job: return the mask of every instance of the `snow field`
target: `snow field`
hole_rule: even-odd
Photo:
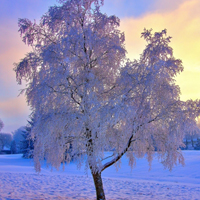
[[[23,174],[15,173],[0,173],[0,199],[4,200],[19,199],[38,199],[42,200],[53,199],[69,199],[86,200],[95,199],[95,191],[92,178],[87,176],[61,175],[45,175],[31,174],[21,173]],[[137,181],[114,179],[108,178],[104,178],[104,187],[106,196],[108,200],[115,200],[119,199],[123,200],[136,199],[146,199],[159,200],[163,199],[170,200],[175,199],[190,200],[200,199],[200,189],[199,185],[193,185],[170,183],[162,183],[147,181]]]
[[[186,161],[186,167],[176,166],[172,172],[163,169],[163,167],[156,159],[152,164],[152,170],[150,171],[145,159],[137,159],[137,166],[131,171],[128,165],[127,159],[124,157],[122,160],[121,167],[117,172],[114,166],[109,168],[102,174],[105,192],[107,200],[129,200],[133,199],[142,200],[196,200],[200,199],[200,151],[185,151],[184,154]],[[91,200],[95,200],[95,190],[92,178],[90,174],[86,175],[84,169],[78,170],[74,162],[67,166],[65,171],[50,170],[43,166],[42,171],[40,174],[34,172],[33,166],[33,162],[29,160],[21,158],[21,155],[0,155],[0,200],[17,200],[21,199],[32,200],[36,199],[40,200],[55,199],[65,200],[63,199]]]

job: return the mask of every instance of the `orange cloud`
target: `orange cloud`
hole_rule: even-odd
[[[182,94],[181,98],[184,100],[192,98],[193,99],[200,98],[200,59],[199,55],[200,47],[200,14],[199,10],[200,6],[200,0],[182,0],[182,2],[178,7],[177,5],[177,9],[162,13],[163,12],[149,13],[142,17],[138,18],[125,18],[121,20],[121,30],[125,32],[126,40],[126,46],[128,53],[128,57],[137,59],[145,46],[145,42],[141,38],[140,40],[140,35],[144,28],[150,29],[151,27],[155,31],[160,31],[166,28],[168,31],[168,35],[172,36],[172,40],[171,45],[174,50],[174,56],[182,60],[185,69],[183,73],[177,77],[177,82],[181,88]],[[158,5],[158,10],[163,6],[160,2]],[[167,1],[162,1],[163,3]]]

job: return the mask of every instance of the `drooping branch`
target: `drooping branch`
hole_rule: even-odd
[[[123,151],[110,161],[104,164],[101,169],[100,172],[101,172],[115,163],[122,158],[122,157],[128,150],[132,143],[136,141],[138,139],[136,138],[133,139],[134,134],[133,132],[127,143],[126,147]],[[156,117],[148,121],[147,124],[151,123],[157,120],[158,116],[156,116]],[[136,132],[144,125],[146,124],[143,123],[141,124],[137,127],[135,132]],[[110,156],[111,157],[114,155]]]
[[[119,160],[120,160],[123,155],[127,152],[132,142],[136,141],[136,139],[132,140],[133,138],[133,134],[132,134],[128,141],[128,142],[125,149],[119,154],[109,162],[105,163],[102,167],[100,171],[101,172],[115,163]]]
[[[114,156],[114,154],[112,154],[112,155],[105,158],[100,161],[103,161],[110,158]]]

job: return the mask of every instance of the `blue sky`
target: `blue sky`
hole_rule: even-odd
[[[185,70],[183,74],[177,77],[177,82],[181,88],[182,94],[181,98],[184,100],[191,99],[189,98],[195,99],[200,97],[200,60],[199,56],[200,42],[200,12],[200,0],[111,0],[105,0],[104,6],[101,10],[109,15],[116,14],[121,20],[121,25],[120,29],[125,32],[126,40],[126,47],[128,52],[128,56],[132,59],[137,58],[144,48],[145,42],[139,37],[144,28],[153,28],[153,30],[158,31],[167,28],[169,35],[173,37],[171,44],[174,50],[175,57],[182,59],[185,67]],[[48,10],[48,7],[57,3],[56,0],[1,0],[0,13],[0,117],[5,125],[3,132],[12,132],[21,126],[26,125],[30,111],[27,106],[24,96],[18,97],[19,91],[23,86],[17,85],[13,68],[13,63],[18,61],[31,49],[24,45],[19,35],[17,23],[19,18],[26,18],[38,21],[42,15]]]

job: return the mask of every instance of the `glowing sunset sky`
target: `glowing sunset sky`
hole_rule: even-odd
[[[151,27],[155,31],[160,31],[166,28],[169,36],[172,36],[171,46],[173,46],[175,58],[180,58],[183,62],[184,68],[184,72],[177,77],[177,82],[180,86],[182,94],[180,99],[184,100],[200,98],[200,11],[200,0],[105,0],[105,5],[101,10],[109,15],[116,14],[121,20],[121,25],[120,29],[125,32],[126,40],[126,46],[128,53],[128,57],[132,59],[139,58],[139,54],[143,51],[145,44],[140,35],[144,28],[150,29]],[[24,87],[17,85],[13,68],[13,63],[18,62],[30,49],[24,45],[19,36],[17,23],[19,18],[26,18],[38,21],[42,15],[48,10],[48,7],[55,4],[57,0],[0,0],[1,5],[0,6],[0,117],[5,125],[3,132],[11,132],[22,126],[26,125],[30,112],[23,95],[18,98],[19,90]]]

